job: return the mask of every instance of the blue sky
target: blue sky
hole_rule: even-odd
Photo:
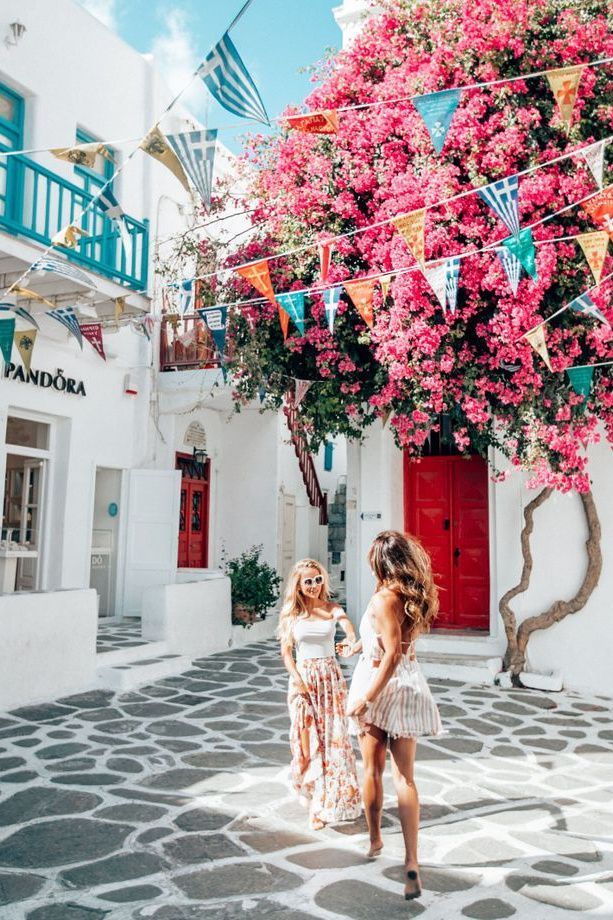
[[[276,115],[289,103],[301,102],[312,87],[309,74],[298,71],[321,59],[328,47],[340,48],[341,34],[331,11],[342,0],[254,0],[232,33],[232,37],[259,90],[269,114]],[[174,91],[181,88],[189,75],[221,35],[245,0],[108,0],[81,0],[82,4],[140,52],[152,52],[162,72]],[[186,104],[202,119],[208,111],[209,127],[235,123],[237,119],[211,101],[202,83],[197,80],[185,98]],[[232,133],[224,132],[220,138],[234,150],[239,144]]]

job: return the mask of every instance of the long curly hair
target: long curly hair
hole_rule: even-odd
[[[415,537],[396,531],[390,530],[379,533],[372,543],[368,553],[368,560],[379,584],[395,592],[403,601],[405,614],[410,624],[411,634],[416,636],[429,630],[439,608],[438,589],[434,582],[430,557],[419,541]]]
[[[329,577],[327,571],[319,561],[308,558],[297,562],[292,569],[288,577],[276,635],[282,645],[288,645],[293,643],[293,628],[296,620],[309,615],[306,599],[300,588],[300,581],[304,572],[309,569],[315,569],[323,578],[322,588],[318,599],[323,602],[327,602],[330,598]]]

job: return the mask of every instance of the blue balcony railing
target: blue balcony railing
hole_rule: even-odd
[[[62,250],[68,257],[89,270],[124,283],[137,290],[145,290],[147,285],[148,253],[148,221],[138,221],[127,215],[125,219],[132,242],[132,255],[128,263],[115,223],[107,218],[96,204],[80,220],[82,212],[92,199],[92,195],[25,156],[17,155],[0,159],[0,228],[15,235],[24,236],[46,246],[54,235],[69,224],[78,224],[89,234],[81,238],[76,250]]]

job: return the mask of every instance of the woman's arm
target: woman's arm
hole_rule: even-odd
[[[285,667],[290,677],[294,682],[300,694],[308,696],[308,689],[305,684],[301,675],[297,668],[293,655],[293,647],[292,643],[284,643],[281,648],[281,656]]]
[[[336,644],[336,652],[343,657],[350,657],[362,651],[362,641],[357,639],[353,624],[346,613],[342,608],[338,607],[335,610],[335,619],[340,625],[346,637],[342,642]]]
[[[372,603],[372,611],[383,649],[383,654],[375,677],[362,699],[357,701],[348,714],[353,715],[363,715],[366,711],[369,704],[375,700],[387,684],[392,676],[401,657],[402,651],[402,635],[399,622],[395,614],[395,600],[391,597],[376,597]]]

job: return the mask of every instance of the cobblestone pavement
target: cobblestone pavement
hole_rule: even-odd
[[[418,745],[418,782],[422,799],[421,863],[424,894],[419,903],[403,902],[399,861],[402,851],[392,787],[386,779],[385,856],[366,862],[364,822],[309,833],[305,814],[289,794],[285,678],[274,643],[264,643],[198,661],[188,673],[130,693],[94,691],[0,715],[0,917],[4,920],[233,920],[245,915],[282,920],[423,917],[427,920],[516,917],[520,920],[553,920],[577,913],[613,918],[613,730],[610,702],[571,694],[548,695],[431,681],[449,735]]]

